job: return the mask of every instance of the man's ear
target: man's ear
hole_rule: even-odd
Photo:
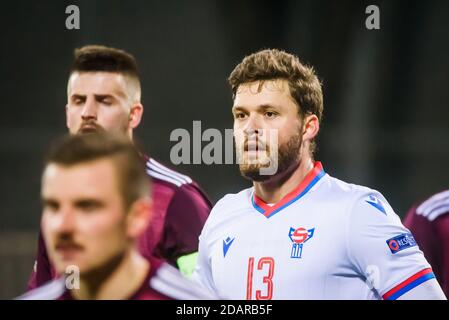
[[[136,103],[131,107],[129,117],[129,124],[130,128],[134,129],[140,124],[142,117],[144,109],[142,104],[140,103]]]
[[[127,215],[127,236],[134,239],[139,237],[147,228],[151,221],[153,204],[151,199],[149,198],[142,198],[135,201],[131,206]]]
[[[303,138],[302,136],[303,141],[312,141],[318,134],[320,127],[319,121],[318,117],[314,114],[309,114],[304,117],[303,130]]]

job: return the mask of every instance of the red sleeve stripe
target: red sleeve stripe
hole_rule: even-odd
[[[407,292],[411,290],[420,284],[426,281],[435,277],[431,268],[427,268],[415,274],[406,280],[402,282],[384,294],[383,297],[384,300],[395,300]]]

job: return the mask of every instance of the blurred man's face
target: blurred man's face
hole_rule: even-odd
[[[102,159],[67,167],[53,164],[48,165],[44,172],[42,180],[42,195],[43,205],[42,228],[50,258],[55,266],[58,273],[64,273],[67,266],[72,265],[78,266],[81,274],[87,274],[120,259],[130,245],[130,240],[126,231],[126,220],[127,214],[124,208],[117,175],[112,160]]]
[[[128,133],[136,126],[132,115],[134,108],[132,99],[129,95],[129,89],[124,78],[121,74],[109,72],[76,72],[71,75],[68,85],[68,99],[66,110],[67,126],[71,134],[83,133],[100,130],[113,131]]]
[[[241,155],[240,162],[240,170],[243,176],[255,181],[269,180],[273,176],[260,174],[260,169],[265,168],[277,158],[278,162],[276,174],[281,173],[294,165],[299,163],[299,159],[302,140],[302,124],[298,112],[298,108],[290,94],[288,83],[284,80],[272,80],[263,82],[261,88],[259,81],[243,84],[239,86],[235,96],[233,109],[235,141],[237,153]],[[273,139],[273,135],[277,135],[277,142]]]

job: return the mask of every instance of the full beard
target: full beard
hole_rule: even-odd
[[[252,181],[261,182],[269,180],[275,175],[279,175],[286,172],[292,168],[299,165],[299,156],[302,143],[302,136],[299,129],[298,133],[294,135],[285,143],[279,146],[277,155],[278,157],[277,170],[272,174],[262,174],[261,169],[267,168],[277,159],[273,159],[274,155],[272,154],[271,149],[267,150],[268,156],[264,161],[260,161],[256,163],[252,163],[244,162],[239,164],[240,173],[243,177]]]

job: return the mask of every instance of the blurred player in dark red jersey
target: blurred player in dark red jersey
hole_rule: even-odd
[[[133,56],[121,50],[102,46],[86,46],[75,50],[75,57],[71,68],[67,91],[68,101],[66,107],[67,126],[71,135],[95,131],[122,132],[132,139],[134,129],[140,124],[144,108],[141,103],[141,90],[136,61]],[[139,250],[146,257],[154,255],[165,259],[180,270],[184,275],[189,276],[194,270],[197,255],[199,235],[211,209],[211,203],[198,185],[189,177],[167,168],[152,158],[142,154],[142,160],[148,174],[153,180],[153,188],[152,195],[155,200],[153,214],[153,222],[139,238]],[[29,290],[39,286],[58,275],[49,262],[43,238],[40,234],[36,263],[28,285]]]
[[[43,205],[42,222],[41,226],[50,260],[61,277],[28,293],[22,299],[167,299],[171,298],[186,299],[205,298],[205,291],[182,276],[179,271],[166,263],[154,258],[145,259],[138,251],[137,240],[151,222],[152,202],[150,195],[150,181],[141,162],[140,156],[129,140],[122,135],[106,133],[67,136],[55,145],[48,155],[42,178],[41,196]],[[76,274],[66,276],[76,268]]]
[[[415,239],[428,261],[432,266],[434,273],[446,296],[449,297],[449,189],[432,196],[423,202],[414,205],[409,211],[404,219],[404,224],[413,234]]]

